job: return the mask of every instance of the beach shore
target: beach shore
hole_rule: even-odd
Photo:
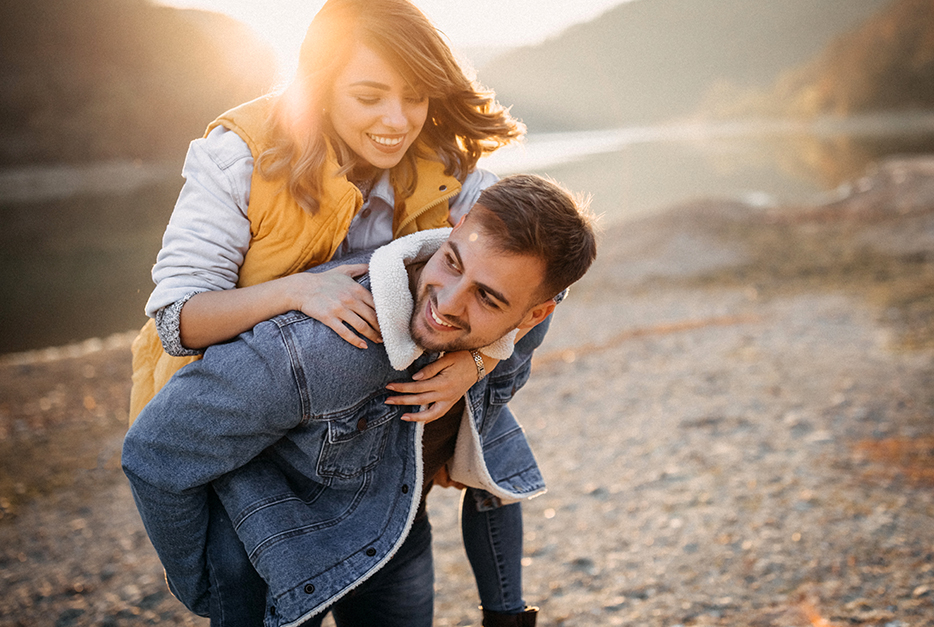
[[[763,209],[715,199],[700,199],[657,215],[605,229],[597,264],[560,307],[529,382],[512,404],[536,452],[550,491],[525,505],[525,600],[541,607],[540,626],[651,625],[845,626],[912,627],[934,623],[934,157],[914,157],[886,161],[853,183],[851,193],[827,205]],[[166,624],[206,627],[207,621],[190,615],[168,592],[118,463],[127,416],[131,334],[69,348],[0,357],[0,627]],[[436,626],[480,625],[476,594],[459,538],[456,492],[437,490],[428,498],[436,542]]]

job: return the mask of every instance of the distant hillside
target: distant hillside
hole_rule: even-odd
[[[717,82],[748,86],[769,86],[783,71],[812,59],[835,36],[856,26],[886,4],[885,0],[636,0],[621,4],[590,23],[573,27],[558,37],[537,46],[517,50],[499,57],[480,69],[480,80],[495,89],[502,103],[514,105],[513,113],[526,121],[533,131],[605,128],[662,121],[694,112],[709,88]]]
[[[139,0],[0,0],[0,166],[124,158],[144,160],[183,156],[188,141],[202,133],[205,125],[226,108],[266,92],[275,78],[275,56],[241,23],[219,14],[162,7]]]
[[[773,85],[763,89],[745,89],[741,86],[722,84],[707,97],[702,111],[720,117],[737,117],[759,115],[805,117],[823,114],[844,115],[869,112],[934,108],[934,0],[894,0],[881,12],[862,23],[859,27],[836,38],[826,50],[808,63],[783,73]]]

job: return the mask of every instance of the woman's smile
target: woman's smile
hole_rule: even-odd
[[[361,160],[378,169],[388,169],[397,165],[420,134],[427,117],[429,100],[421,94],[392,66],[367,46],[358,43],[346,64],[336,77],[328,109],[331,123],[338,135]]]

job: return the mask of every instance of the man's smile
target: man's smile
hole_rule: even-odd
[[[429,298],[427,304],[428,314],[431,319],[436,325],[445,329],[457,329],[458,327],[443,320],[436,311],[433,300]]]

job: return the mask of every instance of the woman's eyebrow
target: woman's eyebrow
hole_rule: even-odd
[[[354,87],[361,86],[390,91],[391,87],[390,86],[376,81],[366,80],[361,80],[350,84],[349,87]]]

